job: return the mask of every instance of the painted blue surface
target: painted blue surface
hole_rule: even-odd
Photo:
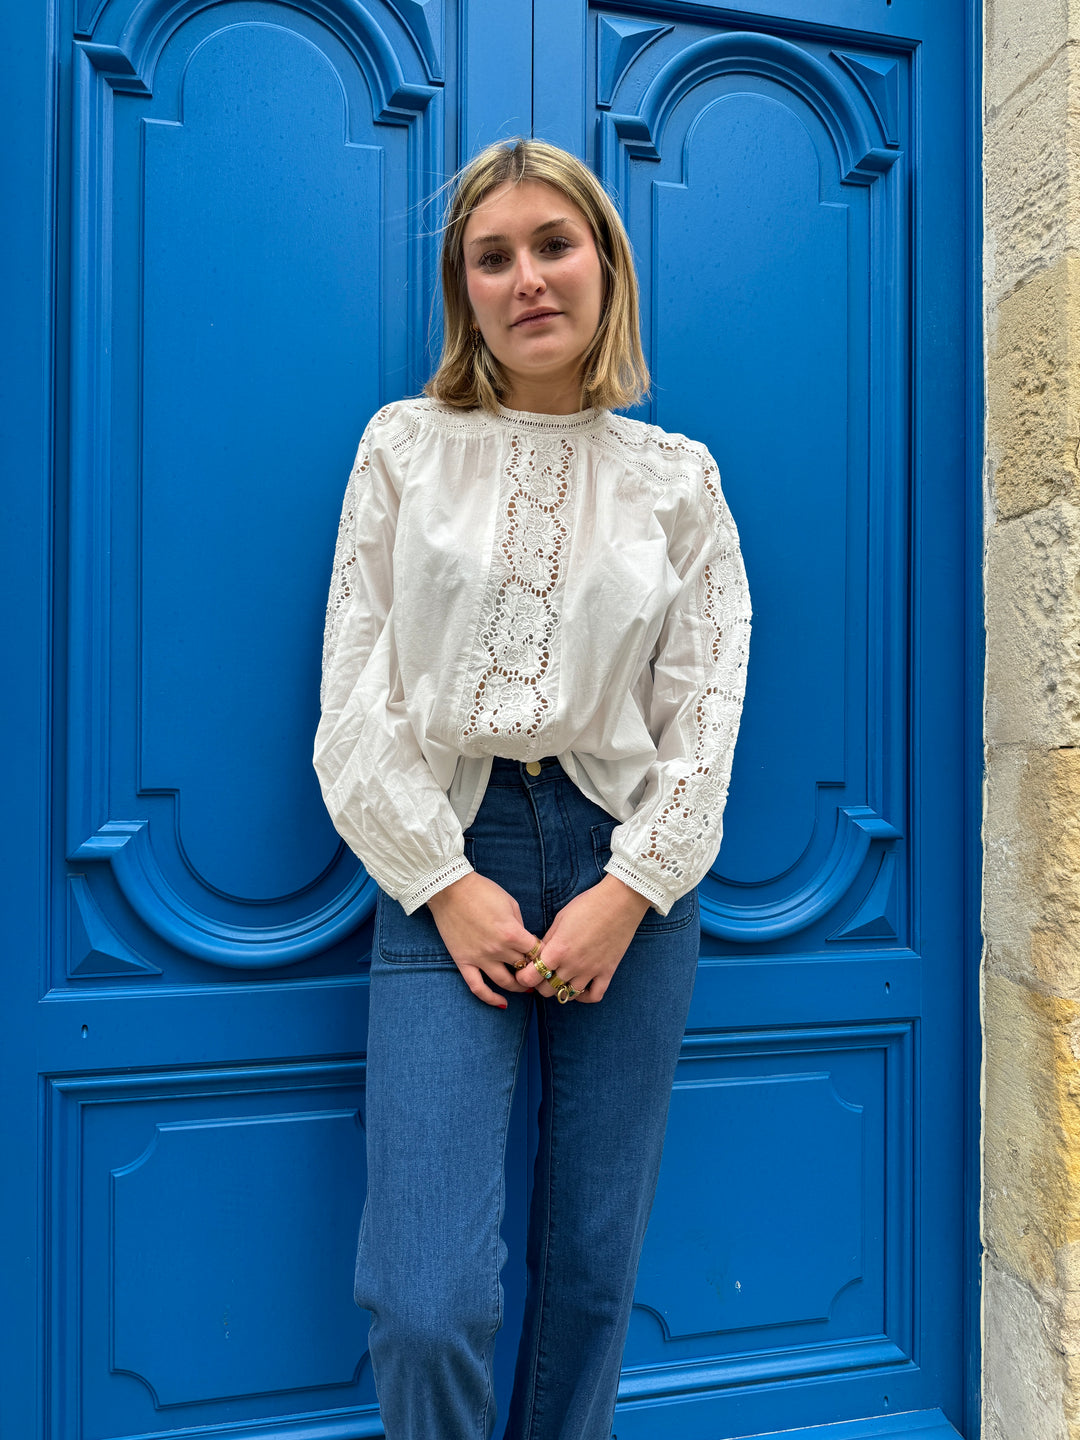
[[[723,851],[703,889],[703,964],[670,1128],[679,1158],[668,1155],[638,1290],[618,1433],[653,1434],[662,1413],[681,1437],[747,1434],[939,1406],[942,1426],[976,1430],[966,1417],[963,1282],[962,1096],[965,927],[963,855],[963,581],[958,564],[970,523],[962,475],[966,390],[955,357],[963,346],[965,131],[961,94],[944,76],[966,53],[962,16],[929,6],[876,10],[841,4],[786,6],[754,29],[673,6],[625,7],[616,44],[610,9],[596,18],[596,62],[585,60],[596,105],[580,143],[622,204],[640,268],[656,387],[649,416],[710,443],[740,524],[755,603],[755,644]],[[537,26],[537,132],[560,109]],[[553,18],[555,34],[572,33],[578,8],[567,2]]]
[[[425,196],[475,144],[529,127],[586,155],[618,197],[638,255],[655,398],[645,414],[710,443],[743,533],[757,616],[750,689],[723,852],[703,890],[703,959],[627,1353],[618,1436],[691,1440],[787,1430],[840,1440],[976,1433],[965,1332],[964,1085],[972,1086],[972,848],[977,844],[977,658],[978,457],[965,450],[973,396],[958,358],[978,345],[965,277],[972,114],[964,11],[919,0],[871,9],[861,0],[796,0],[738,23],[731,7],[547,2],[540,8],[372,0],[366,5],[75,0],[10,19],[22,61],[7,92],[10,171],[24,200],[11,216],[13,346],[4,353],[4,438],[14,461],[2,582],[10,591],[9,788],[4,1153],[20,1184],[5,1203],[0,1432],[33,1440],[242,1432],[248,1439],[378,1436],[362,1316],[350,1305],[350,1259],[363,1190],[362,1084],[370,887],[324,819],[309,764],[325,579],[343,481],[365,418],[424,379],[436,241]],[[526,1084],[510,1167],[510,1229],[520,1232],[527,1165]],[[520,1303],[520,1274],[509,1274],[508,1325]]]
[[[577,72],[584,43],[590,102],[579,145],[620,200],[637,256],[656,388],[646,415],[710,443],[740,525],[755,604],[755,641],[723,850],[703,890],[703,961],[671,1123],[672,1141],[646,1249],[624,1378],[619,1435],[653,1434],[662,1414],[681,1437],[750,1434],[899,1412],[939,1411],[944,1432],[976,1433],[966,1402],[963,1147],[965,913],[965,643],[962,557],[971,534],[965,474],[965,249],[964,15],[945,6],[875,7],[846,3],[778,6],[749,32],[730,16],[661,5],[604,8],[582,40],[577,5],[565,0],[538,25],[534,124],[544,134],[561,107],[557,74]]]

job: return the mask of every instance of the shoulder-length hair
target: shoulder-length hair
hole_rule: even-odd
[[[629,239],[614,205],[594,174],[572,154],[543,141],[518,137],[486,147],[453,178],[444,224],[441,267],[444,314],[443,348],[438,368],[424,389],[428,395],[454,407],[494,410],[509,388],[503,369],[472,326],[473,316],[468,300],[463,237],[470,215],[489,193],[505,182],[540,181],[558,190],[578,207],[590,225],[605,279],[599,326],[582,359],[581,407],[617,408],[636,404],[648,390],[649,376],[641,346],[637,282]]]

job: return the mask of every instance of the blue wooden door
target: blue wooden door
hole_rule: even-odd
[[[586,156],[619,200],[638,258],[655,395],[646,413],[663,426],[703,438],[717,458],[742,535],[755,611],[748,691],[720,857],[702,888],[702,958],[625,1361],[618,1440],[702,1440],[884,1416],[851,1432],[951,1435],[963,1424],[963,846],[965,281],[964,6],[860,0],[784,0],[750,16],[725,7],[548,0],[535,31],[534,128]]]
[[[44,821],[11,972],[22,1044],[16,1085],[21,1206],[0,1419],[10,1440],[226,1434],[344,1437],[379,1433],[362,1315],[351,1302],[352,1257],[363,1194],[362,1060],[372,887],[328,824],[311,767],[323,607],[340,498],[362,424],[388,398],[422,382],[433,250],[418,204],[444,171],[444,39],[435,9],[418,4],[79,0],[25,7],[54,186],[53,413],[53,464],[37,478],[35,544],[51,544],[51,570],[23,593],[23,616],[51,615],[51,741],[36,737],[53,770],[36,773],[22,813]],[[37,647],[27,644],[23,673],[37,674]],[[56,88],[39,91],[54,63]]]
[[[753,669],[723,854],[704,888],[702,965],[627,1354],[618,1436],[689,1440],[865,1420],[846,1434],[951,1435],[962,1414],[962,925],[963,515],[963,40],[960,7],[819,0],[741,16],[732,6],[445,3],[440,0],[60,0],[19,9],[11,152],[24,201],[12,220],[15,341],[3,358],[16,483],[9,498],[13,694],[3,723],[10,754],[5,1077],[5,1208],[0,1429],[15,1440],[238,1436],[347,1440],[381,1434],[350,1273],[363,1187],[363,1036],[372,888],[328,827],[310,768],[323,600],[340,493],[360,428],[373,410],[424,381],[436,238],[424,198],[480,142],[529,128],[588,157],[618,196],[639,256],[658,422],[706,440],[720,460],[744,537],[757,611]],[[526,1163],[523,1127],[511,1158],[511,1228],[520,1227]]]

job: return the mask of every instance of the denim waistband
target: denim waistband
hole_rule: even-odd
[[[565,772],[556,757],[546,757],[533,762],[526,762],[494,756],[488,785],[503,786],[522,784],[534,784],[540,781],[565,778]],[[538,764],[540,768],[539,774],[533,775],[528,771],[527,764]]]

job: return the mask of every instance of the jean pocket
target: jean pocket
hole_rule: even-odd
[[[408,916],[399,903],[380,892],[377,901],[375,936],[375,954],[386,963],[404,965],[411,964],[454,963],[444,945],[432,915],[425,903]]]
[[[698,913],[697,891],[695,887],[673,903],[666,916],[662,916],[650,906],[638,927],[639,933],[682,929],[694,922]],[[591,827],[593,850],[597,871],[601,877],[606,873],[605,867],[611,856],[611,836],[618,822],[606,821]]]
[[[443,942],[429,907],[425,903],[408,916],[400,904],[380,891],[377,898],[375,937],[375,952],[385,962],[398,965],[421,964],[427,966],[440,963],[453,966],[453,961]],[[473,863],[473,845],[470,837],[465,838],[465,858]]]

